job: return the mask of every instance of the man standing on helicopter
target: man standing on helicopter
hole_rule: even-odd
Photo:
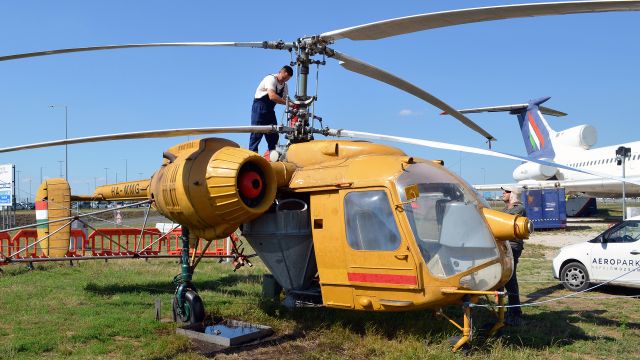
[[[507,292],[509,305],[514,307],[509,307],[506,314],[505,321],[506,325],[519,326],[522,322],[522,311],[520,305],[519,288],[517,278],[517,268],[518,260],[523,250],[524,246],[523,240],[514,240],[509,241],[513,256],[514,262],[513,274],[509,281],[504,285]],[[520,199],[520,189],[514,186],[506,186],[501,188],[503,189],[502,199],[506,206],[502,211],[509,214],[515,215],[526,216],[526,210]]]
[[[287,104],[288,90],[286,82],[293,76],[293,70],[289,65],[284,65],[277,74],[272,74],[268,75],[261,81],[256,90],[253,102],[251,116],[251,125],[277,125],[277,121],[274,109],[276,104]],[[252,133],[250,136],[249,150],[258,152],[259,144],[263,135],[262,133]],[[277,133],[264,134],[267,142],[269,152],[275,149],[279,137]]]

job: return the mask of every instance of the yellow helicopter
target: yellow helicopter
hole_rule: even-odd
[[[199,259],[189,256],[198,242],[222,238],[239,229],[286,293],[285,304],[293,307],[316,306],[367,311],[441,310],[445,305],[462,304],[464,312],[462,324],[449,319],[463,334],[452,348],[454,352],[472,339],[471,305],[484,295],[496,296],[498,305],[504,305],[505,293],[500,290],[512,275],[513,258],[506,240],[527,238],[533,229],[527,218],[491,210],[464,180],[447,170],[441,161],[420,159],[391,146],[356,140],[314,140],[314,136],[342,137],[399,142],[534,162],[589,173],[550,162],[482,149],[409,138],[313,126],[318,118],[311,106],[317,97],[307,94],[309,65],[325,63],[314,56],[336,58],[344,68],[395,86],[442,109],[491,141],[496,138],[438,98],[394,75],[328,47],[339,39],[371,40],[423,30],[466,23],[531,16],[610,11],[640,11],[640,1],[595,1],[581,2],[527,4],[459,10],[397,18],[300,38],[294,41],[129,44],[53,50],[0,57],[0,61],[73,52],[161,46],[228,46],[288,50],[296,53],[298,90],[294,102],[299,109],[289,113],[287,125],[248,126],[163,130],[96,136],[39,143],[0,149],[5,152],[60,145],[114,140],[228,133],[282,133],[290,141],[271,154],[270,161],[223,138],[198,139],[176,145],[164,151],[162,163],[151,179],[100,186],[93,195],[73,195],[65,179],[47,179],[40,187],[35,199],[41,204],[38,229],[39,245],[49,257],[63,257],[69,242],[69,222],[80,217],[69,212],[71,200],[96,199],[112,201],[135,200],[150,202],[163,215],[183,227],[181,274],[177,277],[173,308],[175,319],[194,324],[204,320],[204,305],[191,278]],[[492,334],[504,325],[504,306],[499,306]],[[248,260],[241,254],[237,254],[240,262]]]

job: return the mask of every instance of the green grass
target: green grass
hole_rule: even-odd
[[[280,341],[255,348],[238,349],[216,354],[206,353],[206,349],[175,334],[175,325],[170,322],[155,322],[155,299],[162,301],[162,316],[166,320],[171,317],[170,307],[173,294],[172,277],[179,272],[177,262],[170,260],[111,260],[107,263],[100,261],[85,261],[74,267],[63,264],[37,265],[36,271],[27,271],[23,265],[5,267],[0,279],[0,359],[68,358],[165,359],[198,359],[203,354],[223,359],[414,359],[418,358],[441,359],[464,358],[461,354],[451,354],[447,338],[458,333],[453,327],[428,311],[380,314],[324,309],[304,309],[292,312],[262,304],[260,282],[266,268],[257,261],[253,268],[243,268],[234,274],[229,265],[210,261],[201,264],[194,278],[209,314],[273,326]],[[506,329],[502,337],[474,343],[473,352],[465,358],[528,359],[635,358],[640,337],[640,303],[634,298],[608,298],[612,295],[636,295],[640,293],[620,288],[608,288],[602,291],[585,294],[578,298],[524,308],[524,327]],[[568,294],[551,276],[551,263],[544,257],[552,249],[530,245],[525,248],[518,270],[523,302],[533,302]],[[488,310],[474,309],[476,324],[489,320]],[[452,306],[447,312],[459,320],[460,310]]]

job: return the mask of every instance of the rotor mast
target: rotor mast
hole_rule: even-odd
[[[298,92],[296,95],[296,100],[301,101],[307,100],[307,93],[308,79],[309,69],[310,57],[308,53],[305,48],[300,48],[298,51],[297,63],[298,69]]]
[[[310,121],[312,117],[317,118],[310,111],[311,106],[317,99],[315,95],[309,95],[308,91],[310,67],[311,64],[322,65],[326,64],[325,60],[319,60],[313,59],[313,55],[327,55],[327,51],[326,42],[318,36],[299,38],[293,45],[291,49],[296,51],[296,61],[290,64],[297,67],[297,91],[293,103],[299,107],[291,112],[299,119],[293,127],[293,132],[286,136],[292,143],[305,142],[313,139],[313,131],[311,127]]]

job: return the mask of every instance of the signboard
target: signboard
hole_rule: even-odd
[[[0,207],[10,207],[13,205],[14,185],[14,165],[10,164],[4,164],[0,166]]]

